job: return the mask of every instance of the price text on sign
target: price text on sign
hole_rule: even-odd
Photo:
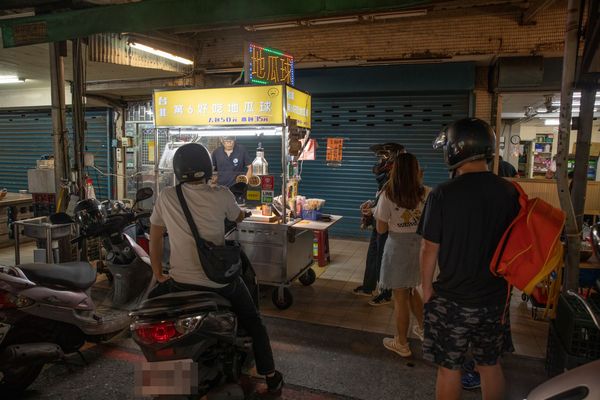
[[[343,139],[341,138],[327,138],[327,144],[326,161],[342,161]]]

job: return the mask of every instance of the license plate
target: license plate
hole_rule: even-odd
[[[178,395],[192,395],[198,393],[198,364],[189,359],[177,360],[157,362],[143,362],[135,367],[135,390],[137,396]]]
[[[11,328],[11,325],[9,325],[5,323],[0,323],[0,344],[2,343],[7,334]]]

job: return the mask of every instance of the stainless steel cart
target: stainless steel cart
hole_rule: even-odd
[[[59,261],[54,253],[53,248],[53,242],[59,239],[75,234],[75,228],[74,224],[52,224],[47,216],[17,221],[13,224],[15,243],[15,264],[20,265],[20,241],[21,233],[25,236],[31,238],[45,241],[45,251],[46,253],[45,262],[49,264]]]
[[[293,297],[288,287],[295,279],[299,278],[300,282],[305,285],[311,285],[316,279],[316,273],[311,267],[313,263],[313,231],[294,228],[291,224],[268,223],[247,221],[243,221],[239,225],[235,235],[252,264],[255,270],[259,283],[276,287],[272,293],[272,300],[275,306],[281,309],[288,309],[293,304]]]

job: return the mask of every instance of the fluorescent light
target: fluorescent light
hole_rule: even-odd
[[[383,20],[392,19],[405,18],[412,17],[423,16],[427,15],[427,9],[419,10],[404,11],[385,13],[371,14],[366,16],[366,17],[376,21],[377,20]]]
[[[222,129],[198,130],[184,129],[170,128],[170,132],[176,134],[196,135],[200,137],[210,137],[233,136],[243,136],[247,137],[252,136],[282,136],[282,129],[279,127],[268,127],[263,129]]]
[[[0,84],[6,84],[19,83],[23,83],[27,80],[25,79],[19,78],[18,76],[14,75],[8,75],[4,76],[0,75]]]
[[[243,27],[248,31],[252,31],[271,30],[277,29],[294,28],[300,26],[299,22],[295,21],[286,21],[288,22],[273,23],[253,25]]]
[[[559,119],[545,119],[544,121],[544,125],[547,126],[558,126],[559,124]]]
[[[138,43],[134,42],[130,42],[129,45],[131,47],[147,53],[153,54],[182,64],[189,65],[193,65],[193,61],[175,55],[161,50],[155,49],[151,47]]]
[[[308,25],[311,26],[326,25],[330,24],[349,23],[358,22],[360,17],[356,16],[352,16],[350,17],[341,17],[325,18],[310,20],[308,21]]]

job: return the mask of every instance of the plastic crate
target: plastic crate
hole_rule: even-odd
[[[320,211],[316,210],[303,210],[302,213],[302,218],[305,220],[309,220],[316,221],[320,219],[322,214],[321,213]]]
[[[594,360],[589,358],[573,355],[568,352],[560,338],[558,337],[557,328],[555,325],[555,321],[551,321],[550,326],[550,331],[548,336],[547,349],[545,364],[545,368],[546,372],[550,377],[558,375],[567,370],[573,369]]]
[[[555,325],[557,334],[564,346],[567,352],[576,356],[592,359],[600,359],[600,332],[594,324],[590,316],[583,305],[575,298],[571,296],[560,295],[558,304]],[[600,316],[600,296],[595,295],[589,298],[588,302],[596,314]]]

